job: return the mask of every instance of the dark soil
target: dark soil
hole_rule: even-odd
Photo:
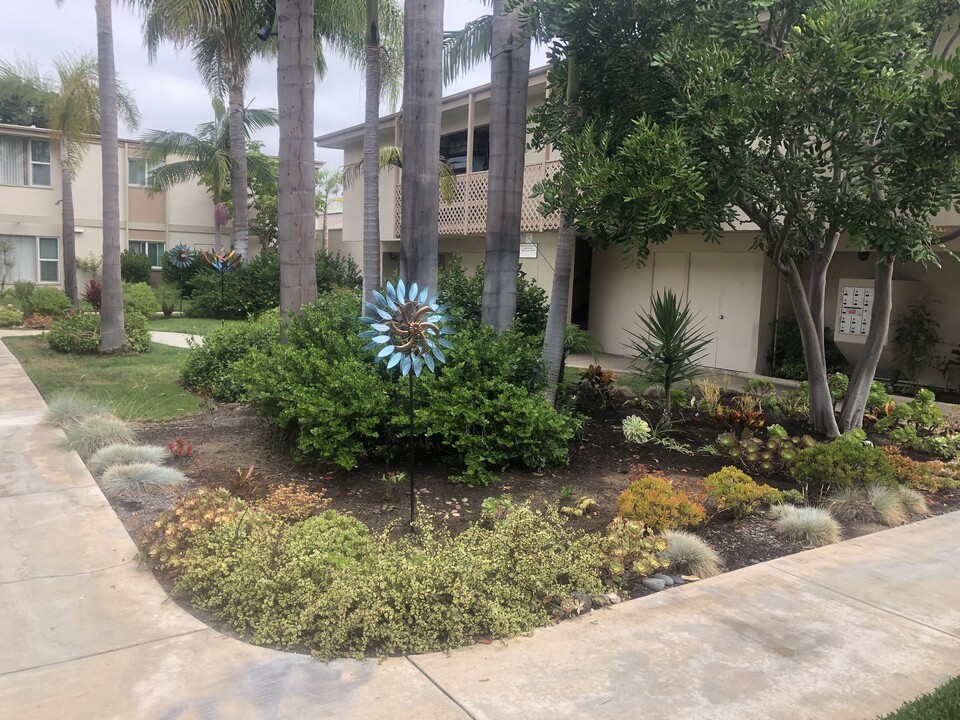
[[[237,494],[249,499],[263,497],[279,484],[300,483],[331,498],[331,508],[356,517],[378,532],[393,523],[395,534],[404,533],[410,510],[409,483],[393,487],[382,480],[384,475],[407,470],[406,458],[393,463],[370,461],[349,472],[330,464],[304,465],[293,461],[289,443],[276,431],[270,421],[256,416],[247,406],[223,404],[211,412],[170,421],[143,423],[137,428],[144,443],[163,445],[180,437],[193,447],[193,454],[175,460],[191,481],[175,493],[142,496],[137,500],[116,503],[117,512],[134,538],[179,496],[203,487],[225,487],[235,491],[234,476],[253,464],[255,472],[253,486]],[[588,531],[602,530],[616,515],[616,498],[628,484],[631,465],[641,465],[696,487],[703,477],[733,462],[727,458],[700,453],[688,456],[653,445],[641,446],[626,443],[620,426],[623,418],[638,411],[622,400],[609,403],[588,421],[580,437],[571,444],[569,466],[537,470],[507,469],[498,483],[484,488],[451,483],[447,478],[460,472],[421,451],[416,469],[417,498],[426,511],[441,517],[454,533],[463,530],[480,516],[483,499],[508,493],[515,504],[526,500],[573,505],[581,498],[593,498],[598,505],[595,513],[570,519],[573,525]],[[699,531],[721,554],[730,570],[796,552],[803,548],[776,538],[771,523],[759,516],[737,524],[720,515]],[[687,413],[673,437],[695,449],[712,443],[724,429],[706,418]],[[928,496],[932,512],[938,514],[960,508],[960,491]],[[788,476],[754,478],[783,489],[796,486]],[[845,538],[863,534],[865,528],[845,527]]]

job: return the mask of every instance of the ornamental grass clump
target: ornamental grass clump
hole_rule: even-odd
[[[98,402],[71,394],[52,397],[47,404],[47,410],[45,414],[45,421],[51,424],[63,428],[80,422],[87,417],[94,415],[100,415],[105,413],[106,409]]]
[[[815,547],[836,543],[840,540],[840,526],[827,510],[813,507],[797,507],[789,505],[780,505],[775,508],[775,531],[789,541],[801,545]]]
[[[835,517],[847,522],[856,523],[877,523],[892,527],[902,525],[910,519],[928,514],[929,509],[923,496],[917,491],[901,486],[870,485],[865,488],[842,488],[832,494],[828,502],[828,507]]]
[[[722,560],[720,556],[708,543],[698,536],[688,532],[677,530],[667,530],[663,535],[666,545],[662,558],[672,571],[685,575],[690,575],[702,578],[708,578],[719,574],[722,570]]]
[[[84,459],[88,458],[101,448],[113,444],[132,444],[136,439],[136,435],[129,424],[112,415],[106,414],[97,414],[85,417],[78,422],[64,428],[68,448],[76,452]]]
[[[115,497],[126,498],[144,492],[155,492],[160,490],[179,486],[185,482],[187,478],[182,472],[176,469],[151,463],[129,463],[131,464],[114,465],[105,471],[99,482],[101,488],[106,495]]]
[[[88,466],[93,473],[101,473],[113,466],[135,463],[146,463],[159,464],[164,462],[170,458],[170,452],[164,447],[160,446],[121,444],[107,445],[94,453],[87,462]]]

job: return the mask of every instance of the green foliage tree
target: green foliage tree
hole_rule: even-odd
[[[316,207],[317,217],[322,216],[321,242],[323,252],[327,252],[329,248],[328,215],[331,204],[342,200],[341,194],[343,189],[344,175],[343,168],[332,170],[317,169],[315,177],[315,183],[317,188]]]
[[[574,65],[579,81],[579,100],[572,123],[562,91],[553,93],[536,113],[536,142],[552,142],[564,156],[564,170],[543,188],[546,209],[562,209],[597,247],[617,242],[645,258],[650,243],[663,242],[674,230],[701,230],[712,241],[744,215],[759,228],[757,243],[784,277],[799,325],[810,386],[811,422],[817,430],[832,436],[859,423],[889,324],[893,266],[901,260],[939,264],[931,217],[960,198],[960,117],[954,110],[960,98],[960,61],[939,55],[947,36],[939,37],[950,8],[938,0],[790,0],[769,8],[733,0],[720,0],[705,6],[692,0],[615,0],[599,5],[581,0],[538,0],[536,4],[553,36],[551,86],[563,88]],[[838,427],[827,384],[824,313],[827,271],[842,236],[877,257],[875,314],[863,356],[853,375]]]
[[[262,154],[262,143],[252,142],[248,144],[248,157],[257,156],[256,162],[265,165],[269,170],[269,177],[266,172],[248,175],[249,208],[253,213],[249,221],[249,231],[258,238],[262,248],[276,248],[279,236],[278,223],[278,199],[277,186],[278,162],[276,158]]]
[[[11,63],[0,60],[0,123],[23,126],[51,127],[46,109],[55,94],[48,88],[39,86],[30,79],[41,76],[39,70],[35,65],[24,63]]]

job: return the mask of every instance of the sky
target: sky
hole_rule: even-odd
[[[118,76],[133,91],[142,116],[141,129],[120,127],[121,138],[136,139],[145,129],[190,131],[213,116],[209,95],[197,76],[188,50],[177,52],[170,46],[162,48],[155,63],[149,63],[142,40],[140,17],[125,3],[114,3],[113,20],[116,65]],[[54,0],[0,0],[5,17],[0,26],[0,57],[9,61],[33,61],[45,73],[53,74],[53,60],[60,52],[96,54],[96,24],[94,3],[89,0],[65,0],[59,7]],[[315,136],[363,123],[364,97],[362,70],[329,53],[327,75],[316,85]],[[253,68],[247,88],[247,103],[253,107],[277,108],[276,69],[274,62],[257,60]],[[483,0],[445,0],[444,29],[458,29],[473,19],[490,11]],[[446,87],[445,94],[462,91],[489,82],[489,65],[482,65]],[[277,153],[278,133],[274,127],[254,136],[265,143],[265,152]],[[329,149],[317,149],[317,157],[335,168],[342,164],[342,152]],[[545,49],[534,47],[531,60],[532,68],[545,64]],[[384,106],[381,113],[391,112]]]

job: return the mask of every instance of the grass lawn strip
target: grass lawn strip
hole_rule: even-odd
[[[205,318],[174,317],[170,318],[159,318],[151,319],[148,323],[148,328],[152,331],[175,332],[200,335],[205,337],[220,329],[224,324],[229,325],[239,324],[243,322],[239,320],[228,320],[224,321]]]
[[[176,384],[180,360],[185,350],[153,343],[148,354],[109,357],[65,355],[49,349],[41,337],[7,337],[4,341],[24,368],[31,380],[47,400],[59,394],[72,393],[98,401],[109,407],[119,417],[130,420],[168,420],[196,413],[201,410],[202,402],[200,398],[184,390]]]
[[[960,716],[960,675],[928,694],[922,695],[900,707],[897,711],[885,716],[879,720],[957,720]]]

